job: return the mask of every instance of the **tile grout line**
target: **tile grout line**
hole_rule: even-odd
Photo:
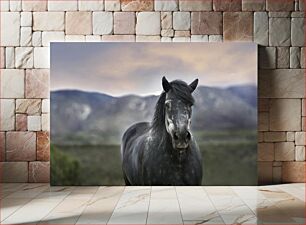
[[[87,200],[86,205],[79,215],[75,223],[76,224],[77,224],[84,211],[85,211],[88,206],[88,204],[94,197],[98,191],[100,186],[97,186],[97,190],[93,194],[91,198]],[[103,190],[105,187],[106,186],[103,186]]]
[[[176,200],[177,200],[180,211],[181,218],[182,222],[183,225],[184,223],[184,221],[181,208],[180,202],[178,197],[177,190],[176,188],[178,187],[174,186],[175,191],[176,195]]]
[[[108,224],[110,220],[113,215],[116,208],[116,206],[117,206],[125,191],[126,187],[125,185],[124,188],[122,192],[115,205],[111,214],[106,223],[107,224]]]
[[[204,186],[202,186],[202,188],[207,195],[207,196],[214,208],[216,212],[223,222],[223,224],[226,224],[223,218],[217,209],[215,205],[211,199],[208,192],[206,191]]]
[[[147,214],[146,220],[146,224],[148,224],[148,220],[150,207],[151,199],[152,190],[152,186],[150,186],[150,191],[149,200]]]

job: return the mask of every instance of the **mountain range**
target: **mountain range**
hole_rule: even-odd
[[[146,96],[128,95],[120,97],[114,97],[106,94],[93,92],[88,92],[77,90],[60,90],[51,92],[51,134],[53,143],[69,145],[74,144],[86,144],[90,145],[105,144],[118,144],[124,131],[134,123],[144,121],[151,121],[155,108],[159,96]],[[226,88],[210,87],[202,86],[198,87],[194,93],[195,103],[193,111],[192,124],[192,130],[195,132],[215,130],[234,129],[255,129],[257,125],[257,87],[252,85],[245,85],[241,86],[233,86]]]

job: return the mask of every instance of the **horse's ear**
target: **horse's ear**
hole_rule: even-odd
[[[191,88],[191,93],[195,90],[198,84],[198,81],[200,80],[196,79],[191,83],[189,84],[190,90]]]
[[[165,92],[167,92],[171,89],[171,85],[163,75],[162,81],[162,85]]]

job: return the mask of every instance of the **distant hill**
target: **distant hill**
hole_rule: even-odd
[[[151,121],[154,111],[158,96],[148,96],[144,97],[133,95],[129,95],[121,97],[115,97],[100,93],[94,93],[75,90],[63,90],[51,92],[51,128],[52,142],[59,144],[116,144],[120,143],[122,133],[131,125],[137,122],[146,121]],[[235,86],[224,89],[220,88],[200,86],[196,90],[194,94],[195,104],[193,111],[192,128],[194,132],[206,130],[235,129],[243,129],[256,128],[257,124],[257,88],[254,86]]]

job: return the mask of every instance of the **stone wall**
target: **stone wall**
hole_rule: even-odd
[[[41,0],[1,0],[1,46],[0,50],[1,68],[0,80],[1,84],[0,101],[0,160],[2,174],[1,179],[5,182],[49,182],[49,111],[49,42],[56,41],[117,41],[198,42],[253,41],[259,44],[259,115],[258,175],[260,183],[305,182],[305,122],[306,114],[304,96],[304,67],[304,0],[128,0],[96,0],[92,1],[80,0],[51,1]]]

